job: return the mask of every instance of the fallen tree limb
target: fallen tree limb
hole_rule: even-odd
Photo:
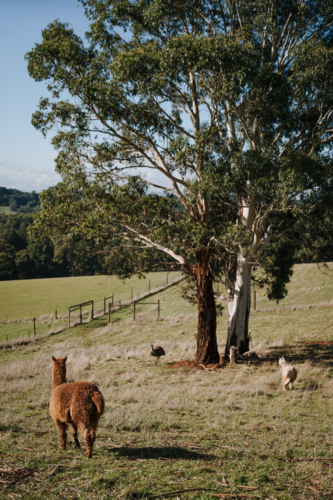
[[[260,496],[256,496],[247,494],[237,493],[224,493],[220,494],[212,494],[210,495],[216,498],[234,497],[241,498],[248,498],[259,499],[263,498]]]
[[[313,488],[315,487],[309,486],[308,487],[308,488],[316,492],[317,493],[321,493],[321,491],[317,489]]]
[[[60,466],[61,465],[57,465],[49,475],[48,474],[49,477],[53,475]]]
[[[201,448],[201,446],[191,444],[187,442],[184,442],[184,444],[192,448],[202,449]]]
[[[197,365],[201,367],[205,369],[203,370],[210,371],[215,371],[216,368],[207,368],[202,364]]]
[[[190,489],[186,489],[174,491],[166,493],[162,493],[154,495],[148,496],[145,498],[150,499],[151,499],[155,498],[173,496],[177,494],[195,491],[216,491],[216,490],[204,488],[192,488]]]
[[[333,461],[333,458],[324,458],[318,457],[320,458],[315,458],[311,457],[307,459],[300,459],[296,457],[294,457],[290,459],[285,459],[281,458],[278,460],[290,463],[294,462],[309,461]]]
[[[118,445],[111,443],[107,443],[94,441],[96,442],[93,444],[108,446],[117,448],[121,448],[125,446],[123,445]]]
[[[81,467],[71,467],[66,465],[60,464],[58,464],[52,471],[49,475],[48,473],[48,477],[52,476],[56,471],[59,467],[63,467],[71,469],[81,469]]]

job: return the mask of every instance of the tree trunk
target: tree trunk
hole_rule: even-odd
[[[252,265],[246,262],[246,258],[242,255],[238,255],[237,270],[234,297],[233,302],[229,302],[229,321],[227,342],[225,352],[225,358],[227,358],[231,346],[235,346],[239,349],[239,353],[242,354],[249,350],[249,344],[248,329],[251,301],[251,281]]]
[[[197,348],[195,360],[196,364],[202,364],[219,363],[220,360],[217,346],[216,329],[216,313],[212,275],[209,266],[209,251],[203,251],[197,253],[197,264],[195,268],[195,272],[197,283],[198,317],[197,344]]]

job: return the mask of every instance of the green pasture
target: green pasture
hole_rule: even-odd
[[[329,303],[333,301],[333,263],[324,264],[301,264],[295,265],[293,274],[291,278],[290,282],[287,286],[288,294],[285,299],[281,300],[278,304],[268,300],[264,289],[256,290],[257,298],[257,308],[260,310],[268,310],[307,306],[312,305],[317,305],[323,303]]]
[[[53,331],[62,330],[68,326],[68,313],[67,308],[71,305],[90,300],[95,300],[95,309],[100,313],[103,307],[103,297],[114,294],[114,304],[128,300],[131,296],[131,289],[136,296],[156,287],[166,283],[166,273],[149,273],[145,280],[134,277],[124,282],[113,276],[97,276],[0,282],[0,341],[32,337],[33,329],[32,317],[36,317],[36,330],[39,337]],[[277,333],[282,340],[287,336],[297,340],[300,320],[307,331],[311,330],[316,338],[322,329],[333,330],[329,322],[321,327],[317,325],[317,316],[324,317],[331,314],[331,309],[325,312],[325,305],[329,305],[333,299],[333,264],[329,264],[325,267],[313,264],[295,265],[294,273],[289,284],[287,297],[279,303],[269,301],[264,290],[257,290],[257,312],[253,311],[250,322],[251,334],[255,345],[258,328],[262,330],[267,338],[274,340]],[[153,299],[147,298],[145,302],[161,299],[161,315],[191,315],[192,319],[188,326],[194,335],[196,331],[196,307],[181,299],[179,291],[174,299],[170,300],[171,290],[166,290]],[[224,315],[218,318],[219,343],[224,345],[227,325],[227,304],[225,290],[220,288],[220,296],[217,296],[217,303],[224,307]],[[133,314],[133,306],[112,314],[115,320],[132,318]],[[137,314],[140,322],[140,314],[147,318],[150,310],[157,308],[137,305]],[[88,321],[90,306],[83,308],[83,320]],[[178,272],[169,273],[168,282],[180,274]],[[274,335],[270,332],[272,319],[275,324]],[[73,316],[72,324],[78,323],[78,317]],[[286,330],[285,319],[287,315],[290,319]],[[307,309],[313,306],[317,310],[310,313]],[[297,310],[304,311],[299,315],[294,315]],[[151,319],[158,317],[156,311]],[[57,319],[54,317],[57,309]],[[215,285],[216,293],[219,288]],[[270,313],[267,317],[266,312]]]
[[[0,213],[3,213],[7,215],[10,214],[17,213],[12,211],[11,210],[9,206],[0,206]]]
[[[0,322],[8,320],[21,319],[32,317],[39,317],[45,314],[49,315],[57,311],[60,316],[67,315],[67,308],[72,305],[91,300],[96,301],[96,307],[102,307],[104,296],[110,296],[113,292],[115,302],[127,300],[131,297],[131,288],[133,288],[133,295],[141,294],[149,289],[149,279],[151,288],[165,284],[167,273],[163,272],[148,273],[145,280],[134,277],[124,282],[115,276],[95,276],[26,280],[6,281],[0,282]],[[176,272],[171,272],[168,279],[171,281],[174,276],[180,274]]]
[[[179,283],[137,304],[135,322],[132,306],[113,313],[110,326],[106,316],[55,334],[38,338],[36,342],[0,351],[0,454],[3,464],[0,469],[0,498],[111,500],[140,500],[152,498],[180,500],[213,500],[217,498],[277,500],[323,500],[333,498],[333,430],[333,308],[318,305],[312,308],[312,294],[303,294],[307,299],[299,308],[266,310],[252,314],[250,320],[252,347],[261,358],[255,363],[241,362],[235,366],[227,364],[213,371],[188,367],[176,368],[173,363],[194,358],[197,308],[182,300]],[[86,380],[97,384],[106,399],[106,410],[99,426],[92,460],[86,459],[83,438],[79,436],[82,448],[75,450],[69,429],[67,450],[61,453],[58,432],[49,414],[52,365],[51,355],[59,357],[67,356],[67,381]],[[282,392],[278,358],[283,355],[298,370],[298,378],[292,391]],[[222,355],[226,338],[227,312],[218,318],[218,346]],[[150,356],[151,344],[163,346],[167,355],[158,363]],[[315,272],[310,287],[324,287],[323,275]],[[298,266],[294,277],[307,275],[306,266]],[[295,279],[290,284],[292,297],[300,283]],[[332,300],[329,292],[320,302],[327,304]],[[156,301],[160,299],[160,322],[157,315]]]

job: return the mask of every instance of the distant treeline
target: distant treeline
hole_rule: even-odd
[[[119,241],[107,241],[97,246],[78,239],[70,239],[65,236],[55,241],[45,237],[42,241],[29,241],[27,229],[33,220],[33,215],[24,212],[35,212],[39,209],[39,195],[35,192],[27,193],[17,190],[0,187],[0,206],[10,206],[11,210],[17,212],[23,212],[9,215],[0,214],[0,281],[9,280],[77,276],[104,274],[116,274],[129,275],[134,269],[155,270],[171,269],[172,259],[153,250],[142,249],[138,252]],[[318,236],[310,252],[304,246],[297,254],[295,263],[304,263],[333,262],[333,240],[327,241]]]
[[[40,201],[39,200],[39,194],[34,191],[30,193],[14,189],[9,189],[5,187],[0,187],[0,206],[10,206],[11,211],[21,213],[27,213],[36,212],[39,208]]]
[[[27,230],[33,219],[33,215],[23,214],[0,214],[0,281],[9,280],[93,275],[100,274],[119,274],[120,269],[124,275],[129,274],[137,266],[141,267],[143,271],[149,266],[157,271],[167,269],[168,260],[163,257],[164,265],[159,263],[160,255],[151,250],[135,253],[132,248],[125,247],[119,242],[106,242],[97,247],[83,241],[70,239],[64,237],[54,242],[50,238],[45,238],[41,241],[29,241]]]

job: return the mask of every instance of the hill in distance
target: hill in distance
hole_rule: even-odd
[[[9,188],[4,187],[0,187],[0,213],[4,213],[9,214],[13,212],[16,213],[30,213],[38,211],[40,202],[39,199],[39,194],[33,191],[31,193]]]

